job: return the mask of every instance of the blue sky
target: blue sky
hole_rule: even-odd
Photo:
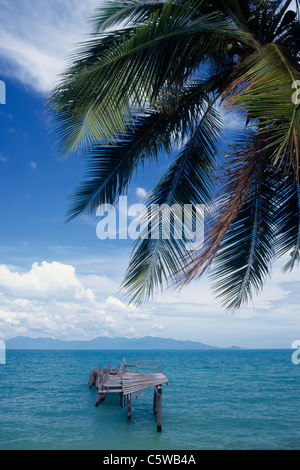
[[[278,263],[274,268],[272,277],[267,283],[263,294],[234,316],[227,314],[213,296],[207,278],[192,283],[180,292],[168,293],[138,308],[128,306],[119,286],[128,263],[131,241],[100,241],[96,235],[96,220],[75,221],[65,225],[66,198],[70,190],[79,183],[84,173],[84,164],[77,155],[61,162],[54,149],[54,137],[49,131],[45,102],[47,96],[57,81],[77,43],[84,39],[89,30],[88,18],[102,1],[59,0],[0,0],[1,21],[0,38],[0,79],[6,82],[6,105],[0,105],[0,196],[1,200],[0,213],[0,340],[19,335],[68,339],[90,339],[100,335],[136,337],[147,335],[193,340],[223,347],[235,346],[261,348],[290,348],[293,341],[300,339],[299,316],[299,269],[283,276]],[[140,202],[143,194],[151,189],[162,169],[153,167],[137,177],[131,185],[128,196],[131,202]],[[238,123],[232,118],[228,125],[233,127]]]

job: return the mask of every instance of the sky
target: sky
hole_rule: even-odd
[[[129,259],[132,240],[99,240],[96,233],[97,218],[65,223],[67,196],[84,176],[84,163],[76,154],[62,161],[55,151],[55,139],[49,128],[49,118],[46,105],[47,97],[59,79],[78,43],[86,39],[91,27],[88,21],[95,9],[102,5],[100,0],[13,0],[0,0],[1,21],[0,36],[0,79],[6,84],[6,104],[0,104],[0,337],[4,341],[14,336],[49,337],[68,340],[79,339],[90,339],[100,336],[119,337],[140,337],[148,335],[195,341],[226,348],[232,346],[252,348],[290,348],[293,342],[300,339],[299,314],[299,268],[284,276],[281,270],[284,260],[274,266],[272,276],[267,282],[263,293],[235,315],[227,313],[214,296],[208,278],[197,280],[178,292],[167,292],[138,307],[130,306],[120,287]],[[160,166],[148,168],[139,173],[128,190],[128,198],[131,203],[141,202],[168,163],[167,156],[162,156]],[[234,129],[239,123],[233,117],[225,122]]]

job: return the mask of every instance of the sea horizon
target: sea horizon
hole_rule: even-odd
[[[153,349],[162,350],[199,350],[236,350],[288,350],[297,348],[292,343],[290,347],[274,346],[274,347],[258,345],[256,347],[240,346],[236,345],[226,346],[211,345],[199,341],[184,339],[179,339],[168,337],[160,337],[149,335],[137,337],[123,337],[119,336],[113,337],[103,336],[99,336],[89,339],[63,339],[55,337],[43,336],[34,337],[28,336],[13,336],[3,341],[5,348],[12,350],[73,350],[121,350],[125,349],[142,350],[149,350]],[[101,342],[106,342],[101,348]],[[121,343],[119,348],[117,346],[118,342]]]

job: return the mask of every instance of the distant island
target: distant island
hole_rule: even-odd
[[[155,349],[164,350],[177,349],[190,349],[194,350],[203,349],[218,349],[217,347],[204,344],[200,342],[176,340],[169,338],[163,338],[148,336],[140,338],[128,338],[118,337],[114,338],[102,337],[98,337],[94,339],[81,341],[79,340],[67,341],[49,338],[33,338],[22,336],[18,336],[5,341],[6,347],[8,349],[18,349],[69,350],[133,350],[144,349],[148,350]]]

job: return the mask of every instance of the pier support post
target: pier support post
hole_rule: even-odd
[[[128,394],[127,397],[127,418],[130,423],[131,420],[131,394]]]
[[[92,370],[91,369],[88,383],[90,388],[91,389],[96,383],[97,372],[96,370]]]
[[[157,391],[156,406],[156,410],[157,428],[157,432],[161,432],[162,430],[162,385],[158,385],[160,386],[157,386]]]
[[[104,402],[105,398],[105,393],[103,393],[100,391],[99,390],[97,397],[95,405],[95,407],[97,407]]]
[[[153,411],[154,415],[156,415],[157,403],[157,396],[156,385],[154,388],[153,404]]]

